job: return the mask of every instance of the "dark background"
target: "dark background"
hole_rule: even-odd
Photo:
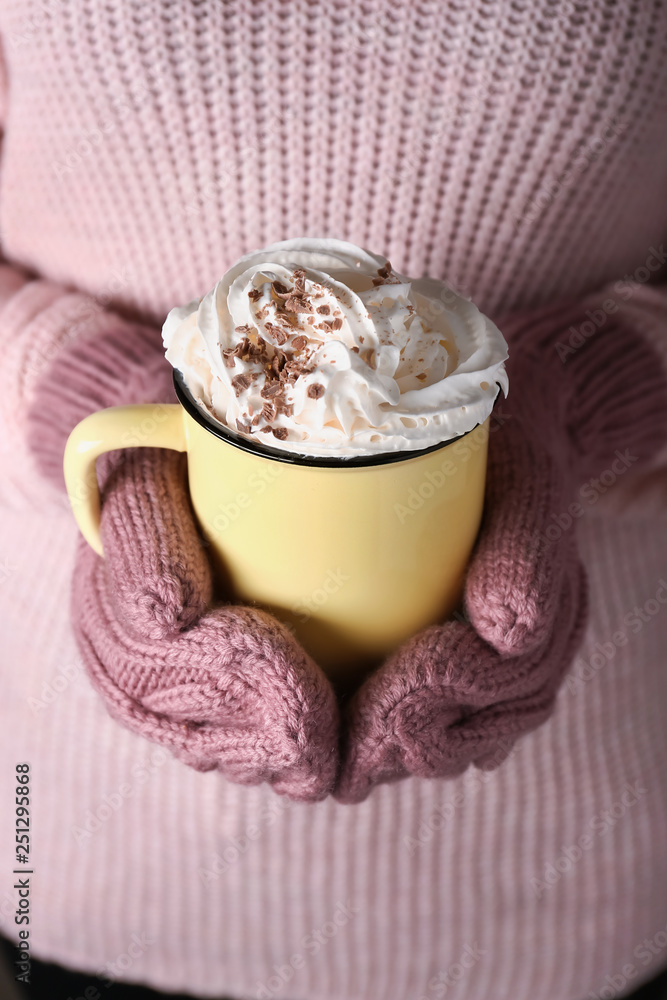
[[[15,952],[13,943],[0,936],[0,1000],[108,1000],[163,1000],[167,996],[173,1000],[192,1000],[191,995],[157,993],[144,987],[113,984],[107,987],[106,980],[100,980],[90,975],[73,974],[58,966],[32,961],[32,981],[29,987],[13,981]],[[631,995],[632,1000],[667,1000],[667,970]],[[511,998],[489,997],[475,1000],[511,1000]],[[290,1000],[281,993],[278,1000]],[[99,993],[91,992],[91,987]],[[7,991],[13,989],[14,993]]]

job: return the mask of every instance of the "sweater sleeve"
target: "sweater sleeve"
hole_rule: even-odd
[[[25,440],[28,413],[40,404],[35,394],[50,377],[56,363],[63,353],[77,345],[103,339],[107,341],[131,339],[142,329],[106,309],[94,298],[39,278],[30,278],[20,269],[4,264],[0,269],[0,346],[4,359],[2,405],[4,418],[9,431]],[[100,400],[101,405],[111,405],[115,399]],[[159,345],[159,334],[152,330],[153,340]]]
[[[618,316],[652,346],[663,375],[667,378],[667,284],[630,285],[619,281],[589,297],[591,311],[602,308],[602,303],[618,302]],[[667,438],[644,467],[619,478],[608,491],[600,495],[600,501],[592,510],[594,514],[638,515],[653,516],[666,513],[667,507]],[[642,387],[629,385],[627,389],[642,392]],[[604,334],[604,323],[600,327],[600,334]],[[600,319],[599,313],[593,317]]]
[[[663,416],[667,403],[667,285],[630,283],[619,279],[568,302],[549,304],[516,317],[500,317],[496,320],[510,342],[510,360],[518,352],[530,352],[540,371],[546,367],[563,391],[555,397],[561,420],[571,426],[576,452],[587,452],[596,436],[605,446],[597,457],[600,470],[606,470],[615,449],[632,436],[630,424],[639,423],[643,442],[651,445],[633,458],[623,476],[617,476],[611,486],[591,481],[596,501],[590,512],[595,514],[624,513],[656,514],[667,509],[667,430]],[[586,477],[595,476],[595,468],[584,465],[579,486],[586,486]],[[520,391],[520,385],[510,376],[510,394]]]

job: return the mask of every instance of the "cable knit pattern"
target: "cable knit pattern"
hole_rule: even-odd
[[[494,757],[500,742],[506,753],[518,736],[543,722],[551,712],[561,678],[578,646],[586,620],[587,593],[573,535],[554,527],[553,514],[571,508],[579,482],[608,469],[646,463],[667,439],[667,379],[654,350],[623,323],[614,320],[594,352],[586,345],[564,366],[557,356],[567,329],[587,318],[579,306],[561,308],[549,307],[503,324],[512,350],[508,367],[512,389],[509,401],[499,404],[491,424],[489,466],[484,519],[466,580],[465,605],[472,626],[450,621],[427,631],[410,641],[360,689],[348,710],[349,726],[338,796],[344,802],[361,801],[377,782],[413,775],[447,777],[462,773],[470,762],[488,767],[500,764],[505,756]]]
[[[559,592],[558,610],[540,649],[510,658],[494,654],[473,628],[454,621],[427,630],[408,642],[380,671],[373,675],[356,696],[349,712],[350,726],[342,772],[335,796],[342,802],[362,802],[376,783],[396,780],[411,774],[427,777],[452,778],[464,772],[471,762],[486,770],[503,763],[518,737],[542,724],[551,713],[560,681],[580,642],[588,610],[585,577],[571,550],[567,576]]]
[[[502,654],[521,654],[543,644],[560,601],[560,585],[571,557],[571,538],[553,520],[567,512],[581,484],[613,467],[622,473],[633,467],[639,471],[657,454],[667,438],[667,390],[661,358],[644,339],[633,332],[627,321],[611,316],[603,338],[597,342],[586,341],[562,363],[558,358],[571,330],[580,328],[587,316],[582,304],[546,307],[506,321],[503,326],[513,354],[508,366],[512,388],[509,400],[500,404],[490,444],[484,524],[466,582],[466,608],[477,631]],[[598,300],[608,298],[603,288]]]
[[[338,236],[387,254],[401,272],[446,277],[494,317],[591,293],[611,281],[611,296],[634,328],[665,348],[667,297],[645,284],[664,263],[665,222],[667,17],[659,0],[408,2],[324,0],[110,0],[101,6],[89,0],[0,0],[0,21],[6,76],[0,203],[3,258],[35,275],[24,294],[21,271],[0,287],[3,405],[0,573],[3,622],[1,753],[6,761],[31,761],[35,842],[31,946],[35,954],[94,972],[112,962],[121,978],[212,997],[261,995],[294,954],[305,960],[279,993],[300,1000],[430,1000],[471,948],[478,957],[455,987],[463,1000],[582,1000],[634,962],[638,973],[626,990],[664,965],[664,951],[642,964],[635,949],[666,926],[664,830],[667,826],[664,646],[665,517],[647,515],[646,493],[665,504],[664,463],[643,479],[630,470],[576,495],[584,511],[576,523],[591,593],[591,622],[550,721],[509,749],[500,745],[488,763],[508,757],[493,773],[474,769],[448,782],[412,778],[379,788],[354,809],[332,801],[290,805],[266,786],[240,787],[216,772],[198,773],[110,720],[81,667],[64,606],[76,552],[77,533],[70,514],[26,460],[21,411],[63,342],[109,322],[108,306],[132,322],[160,323],[167,309],[203,293],[240,253],[296,234]],[[83,324],[49,315],[64,296],[83,294],[92,308]],[[8,869],[0,886],[0,926],[14,938],[16,897]],[[611,315],[590,335],[568,330],[564,338],[588,341],[592,360],[611,324]],[[129,966],[121,962],[135,933],[152,942]],[[569,868],[564,853],[585,833],[593,843]],[[338,931],[312,954],[303,942],[333,925]],[[0,775],[0,800],[13,801],[11,766]],[[622,496],[623,518],[592,517]],[[14,854],[8,825],[0,830],[2,855]],[[350,905],[348,923],[332,925],[338,906]]]
[[[234,780],[248,785],[267,781],[279,791],[301,801],[318,801],[331,791],[337,771],[337,712],[333,690],[324,676],[287,631],[266,613],[249,608],[219,608],[203,615],[192,628],[159,639],[125,631],[103,561],[82,542],[73,589],[74,629],[93,681],[113,716],[137,733],[170,747],[179,758],[200,772],[216,768]]]

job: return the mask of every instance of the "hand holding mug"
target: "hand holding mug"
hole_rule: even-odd
[[[74,587],[73,619],[86,666],[113,715],[148,738],[170,745],[187,763],[203,769],[218,767],[234,781],[271,781],[279,791],[310,801],[327,795],[338,772],[337,796],[344,801],[360,801],[376,783],[414,774],[445,777],[462,771],[470,762],[484,768],[497,765],[520,733],[546,719],[586,616],[574,532],[554,541],[549,509],[568,503],[577,476],[600,467],[624,440],[645,457],[663,440],[665,415],[655,360],[642,342],[620,324],[609,332],[606,383],[596,381],[597,361],[584,348],[570,369],[544,363],[554,355],[554,342],[582,311],[575,306],[532,313],[508,325],[515,350],[526,362],[517,368],[516,406],[492,436],[485,516],[465,588],[469,620],[428,627],[409,641],[363,684],[345,708],[342,766],[339,771],[337,707],[329,681],[282,625],[263,612],[223,604],[208,613],[210,579],[205,551],[200,546],[185,486],[182,456],[149,449],[125,453],[103,488],[102,527],[104,562],[82,542]],[[165,400],[165,365],[146,330],[126,345],[122,337],[71,346],[53,365],[40,390],[40,409],[32,418],[33,447],[49,469],[69,430],[86,411],[151,398]],[[646,379],[645,413],[634,403],[619,407],[629,344],[636,372]],[[116,380],[110,391],[89,376],[112,356]],[[147,565],[166,583],[146,593]],[[158,658],[154,659],[141,635],[158,639]],[[146,377],[150,369],[163,389],[151,394]],[[174,518],[163,520],[165,495]],[[49,414],[49,437],[38,434]],[[268,669],[266,686],[257,678]]]

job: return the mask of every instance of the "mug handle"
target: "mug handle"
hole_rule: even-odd
[[[81,421],[69,435],[64,454],[64,473],[68,496],[78,527],[88,543],[100,556],[104,555],[100,530],[100,496],[96,470],[96,459],[102,454],[112,450],[136,447],[168,448],[181,452],[188,450],[181,404],[170,404],[142,404],[113,407],[93,413]]]

